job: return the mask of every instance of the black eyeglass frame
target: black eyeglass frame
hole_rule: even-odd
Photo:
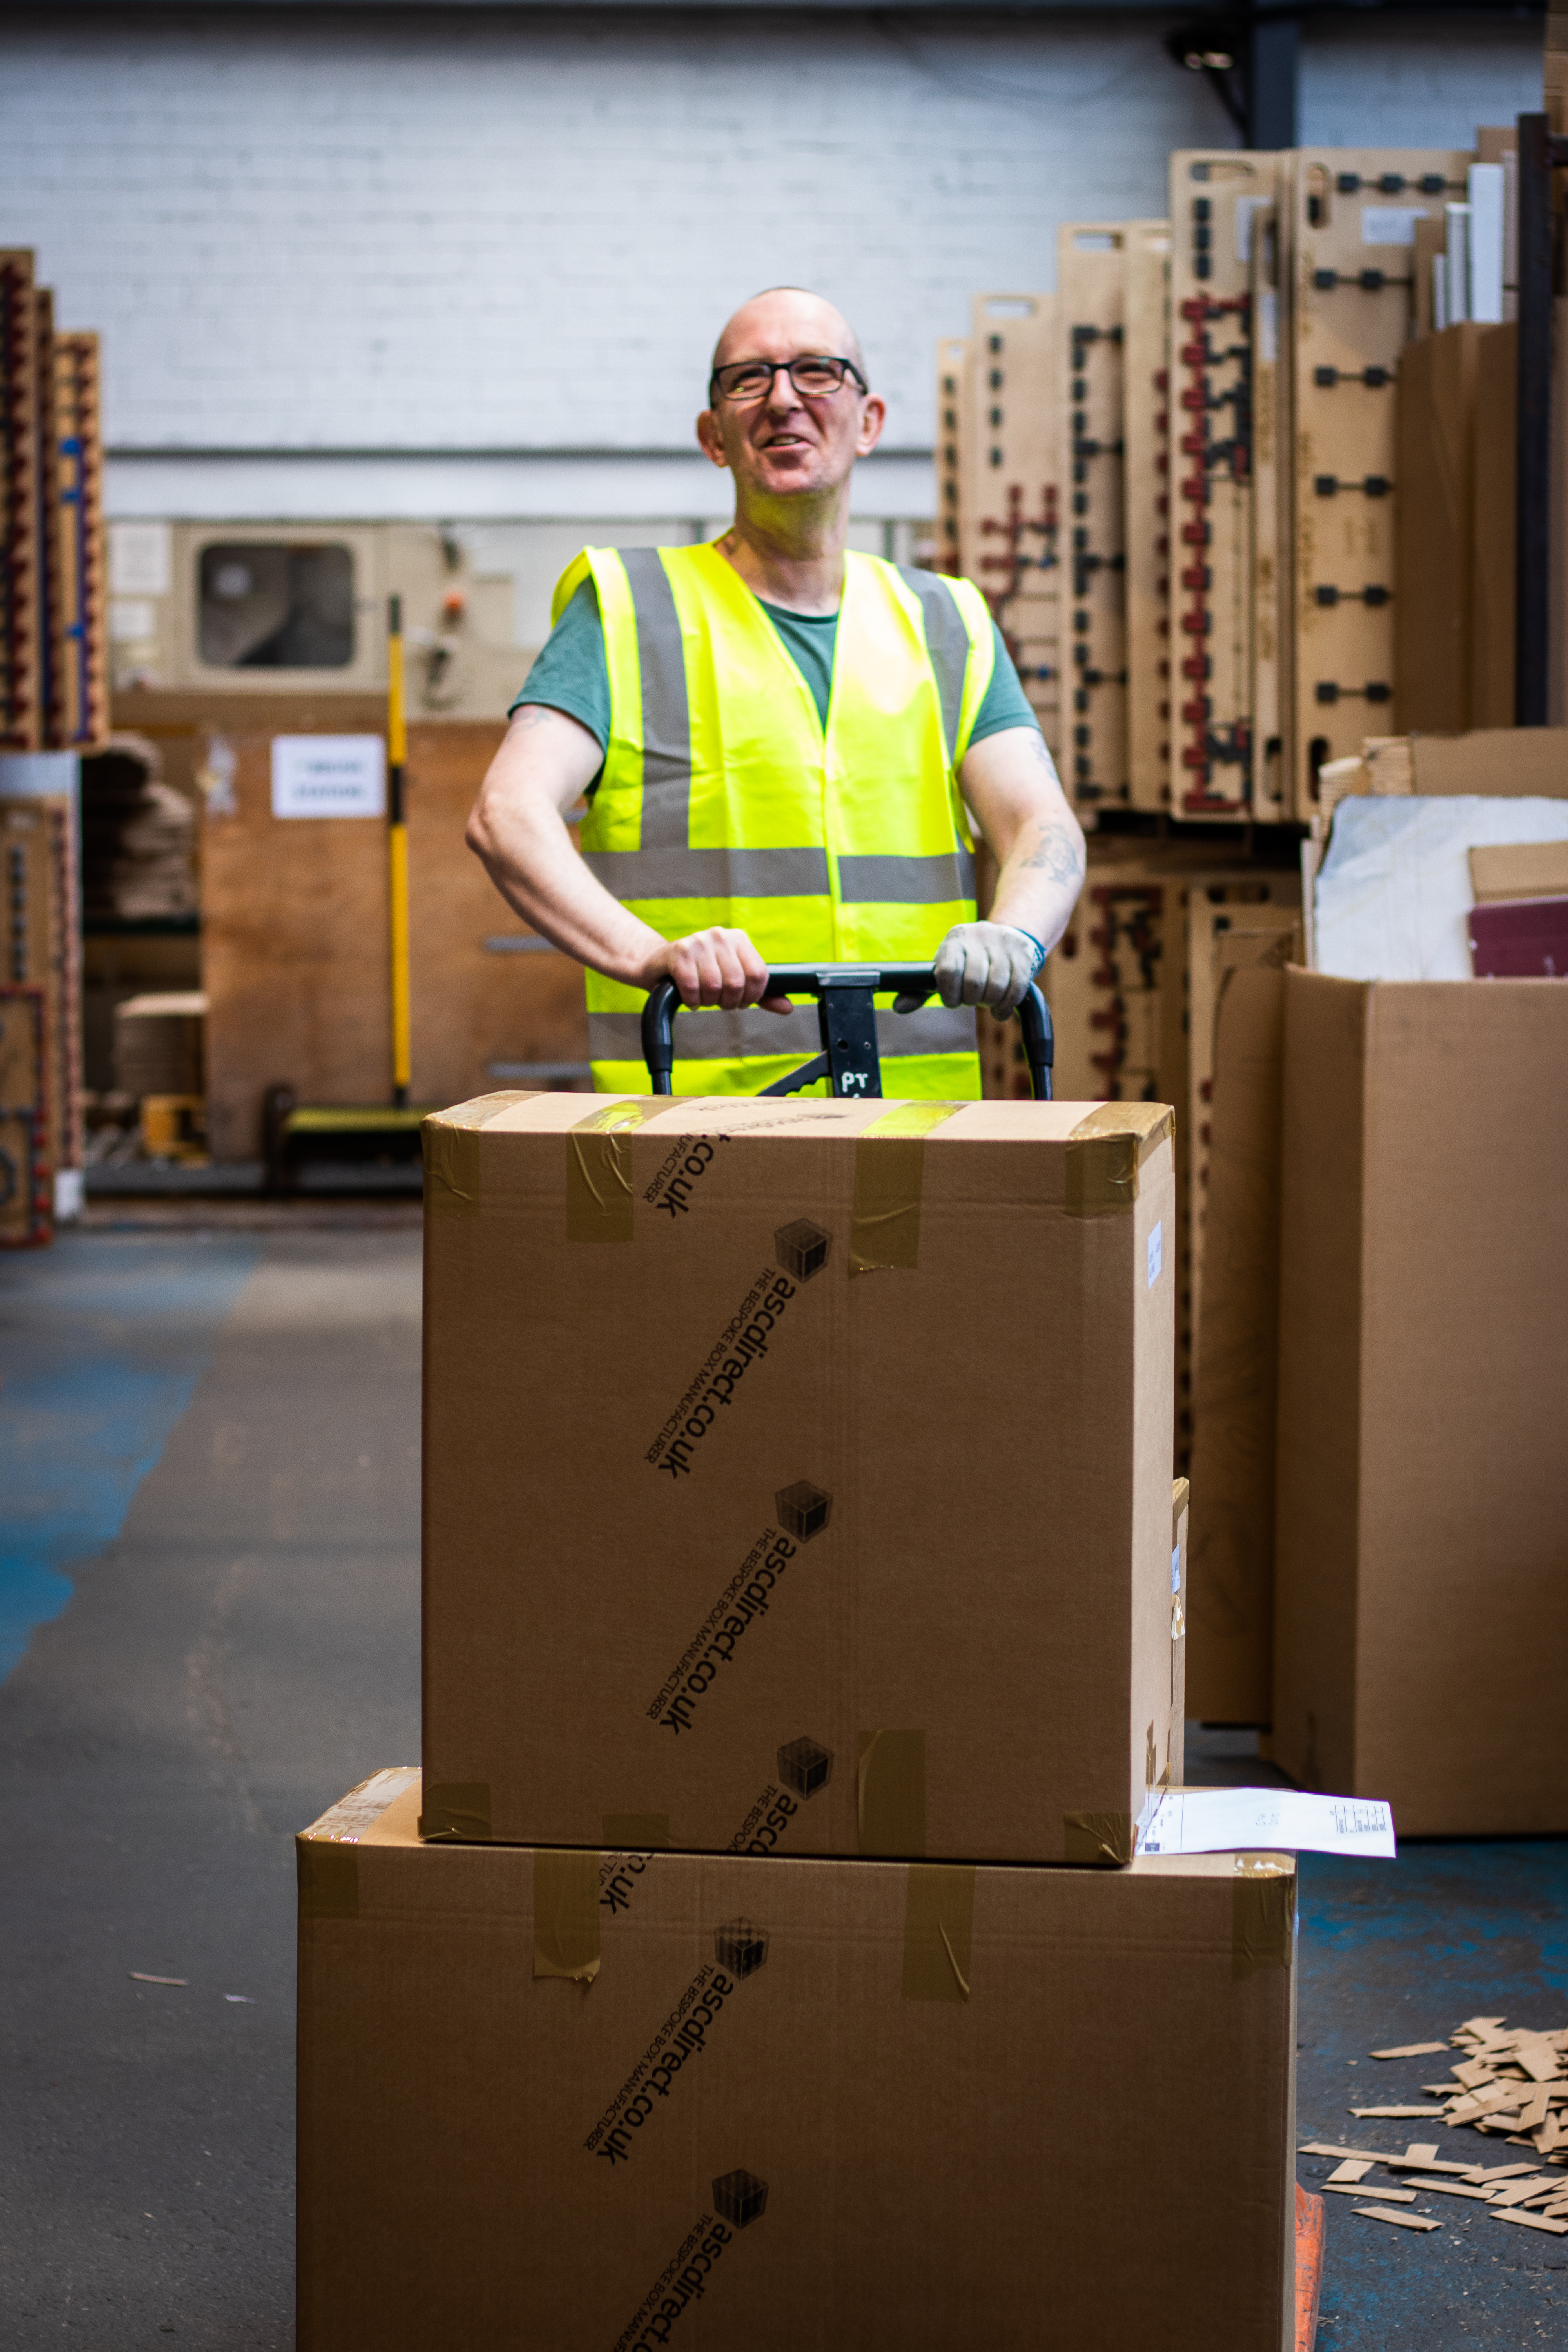
[[[847,358],[833,354],[805,353],[787,362],[768,362],[763,360],[731,362],[713,371],[709,380],[709,405],[713,406],[719,394],[730,397],[720,379],[735,368],[767,367],[770,372],[766,388],[758,397],[763,401],[770,396],[778,372],[790,374],[792,387],[801,398],[830,397],[842,387],[846,377],[852,377],[863,396],[869,394],[869,387],[857,364]],[[831,393],[810,394],[803,392],[795,380],[794,368],[810,362],[830,362],[845,371]]]

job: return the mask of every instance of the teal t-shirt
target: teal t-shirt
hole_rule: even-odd
[[[604,634],[593,582],[587,578],[579,583],[531,669],[525,685],[510,709],[539,703],[568,713],[592,732],[604,751],[610,735],[610,691]],[[808,615],[759,601],[810,689],[824,728],[827,719],[838,614]],[[1038,726],[995,623],[995,658],[993,674],[972,730],[971,744],[1006,729]]]

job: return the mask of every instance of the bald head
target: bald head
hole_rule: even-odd
[[[867,373],[859,339],[841,311],[824,299],[802,289],[785,287],[771,289],[751,299],[730,318],[715,345],[711,363],[714,369],[741,358],[773,356],[774,344],[793,354],[813,353],[849,358],[866,380]]]

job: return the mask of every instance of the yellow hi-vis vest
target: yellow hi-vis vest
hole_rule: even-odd
[[[971,583],[849,553],[825,730],[809,688],[761,604],[714,545],[584,551],[556,585],[554,618],[587,575],[596,590],[607,657],[612,727],[604,772],[580,834],[585,863],[614,897],[668,940],[716,926],[743,929],[772,964],[929,961],[952,924],[974,919],[973,844],[956,778],[994,664],[994,635],[984,603]],[[680,1010],[674,1019],[677,1094],[755,1093],[821,1050],[816,1005],[807,1003],[785,1017],[761,1011]],[[931,1002],[912,1015],[893,1014],[890,996],[878,1000],[878,1040],[887,1096],[966,1098],[981,1093],[973,1013]],[[598,1090],[646,1093],[639,1024],[644,992],[588,972],[590,1051]]]

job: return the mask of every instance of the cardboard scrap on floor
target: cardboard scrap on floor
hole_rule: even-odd
[[[1555,2161],[1568,2161],[1568,2136],[1562,2111],[1568,2108],[1568,2027],[1552,2031],[1507,2026],[1503,2018],[1476,2017],[1457,2027],[1449,2042],[1461,2054],[1452,2069],[1453,2085],[1426,2085],[1429,2095],[1447,2097],[1441,2117],[1449,2129],[1468,2125],[1483,2131],[1501,2131],[1534,2146],[1539,2155]],[[1379,2108],[1351,2108],[1356,2116],[1429,2115],[1434,2109],[1391,2105]],[[1425,2043],[1371,2054],[1376,2058],[1426,2056],[1442,2045]]]
[[[1549,2031],[1509,2025],[1501,2017],[1472,2017],[1456,2028],[1447,2044],[1426,2042],[1373,2051],[1371,2058],[1384,2061],[1426,2059],[1448,2047],[1458,2053],[1450,2083],[1422,2085],[1430,2096],[1446,2099],[1445,2106],[1393,2104],[1350,2108],[1356,2118],[1434,2118],[1450,2130],[1469,2126],[1479,2133],[1500,2131],[1518,2145],[1533,2147],[1538,2161],[1490,2167],[1460,2163],[1439,2153],[1439,2142],[1412,2141],[1402,2155],[1319,2141],[1306,2143],[1300,2152],[1335,2160],[1335,2169],[1315,2187],[1342,2194],[1377,2196],[1392,2206],[1437,2193],[1485,2205],[1496,2218],[1552,2234],[1568,2235],[1568,2183],[1555,2168],[1568,2165],[1568,2027]],[[1357,2215],[1422,2231],[1441,2228],[1441,2221],[1371,2205],[1355,2206]],[[1392,2189],[1365,2179],[1376,2167],[1415,2181],[1414,2188]]]

